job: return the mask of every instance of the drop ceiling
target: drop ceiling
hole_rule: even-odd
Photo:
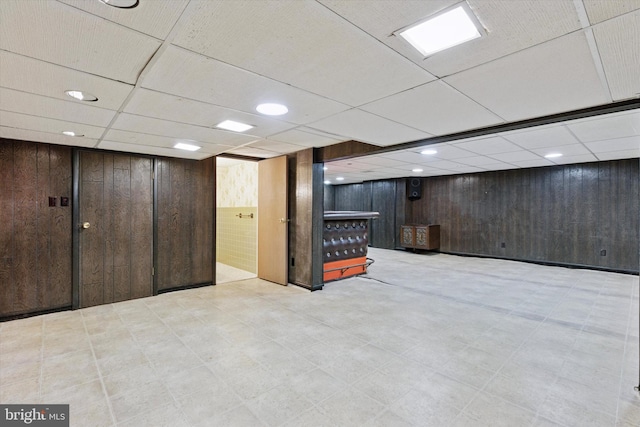
[[[331,180],[343,175],[343,183],[407,176],[431,176],[640,157],[640,0],[467,0],[484,29],[483,37],[425,58],[393,33],[461,2],[448,0],[277,0],[271,1],[141,0],[135,9],[116,9],[96,0],[1,0],[0,5],[0,137],[84,147],[198,159],[226,153],[263,158],[354,140],[393,150],[360,158],[331,162],[325,174]],[[630,100],[639,100],[630,110],[531,128],[499,132],[435,144],[437,155],[421,155],[419,146],[394,150],[402,144]],[[255,107],[264,101],[287,104],[288,114],[273,118],[256,113]],[[221,130],[215,126],[226,119],[255,126],[244,134]],[[67,97],[65,90],[86,90],[100,99],[89,104]],[[171,148],[178,141],[195,142],[203,148],[195,153]],[[561,158],[544,158],[550,151],[563,151]],[[63,136],[62,131],[74,131],[83,137]]]

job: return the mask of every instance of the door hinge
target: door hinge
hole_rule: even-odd
[[[151,273],[153,277],[155,274],[155,268],[152,268],[152,269]]]

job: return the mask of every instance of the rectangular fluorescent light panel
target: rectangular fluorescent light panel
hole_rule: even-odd
[[[174,148],[188,151],[196,151],[200,149],[201,147],[195,145],[183,143],[176,143],[174,146]]]
[[[466,42],[481,36],[480,32],[476,23],[471,17],[472,12],[467,8],[461,5],[402,31],[398,34],[401,36],[426,57],[432,54],[440,51]]]
[[[227,130],[238,132],[243,132],[254,127],[254,126],[249,125],[242,123],[230,120],[226,120],[216,125],[216,127]]]

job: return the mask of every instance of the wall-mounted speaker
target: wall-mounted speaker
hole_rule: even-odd
[[[407,178],[407,196],[410,201],[412,201],[420,199],[422,195],[422,179],[418,178]]]

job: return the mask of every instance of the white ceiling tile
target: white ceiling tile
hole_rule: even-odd
[[[191,2],[187,10],[189,21],[180,26],[173,43],[191,50],[239,67],[350,105],[355,106],[431,81],[434,77],[404,57],[389,49],[317,2],[285,1],[207,2]],[[287,34],[283,38],[283,27]]]
[[[446,78],[445,81],[490,110],[509,121],[521,120],[608,103],[611,99],[601,84],[585,37],[582,32],[577,32],[525,50]]]
[[[628,150],[640,149],[640,135],[630,137],[590,142],[584,143],[585,146],[594,153],[598,154],[608,152]]]
[[[311,124],[308,126],[324,131],[345,136],[351,139],[383,146],[418,140],[431,136],[426,133],[400,124],[378,116],[356,109],[352,109],[321,120]]]
[[[589,162],[593,162],[597,161],[596,156],[590,153],[589,154],[585,154],[570,156],[564,156],[557,158],[550,159],[552,163],[557,164],[572,164]]]
[[[596,154],[597,158],[601,161],[605,161],[622,159],[633,158],[640,158],[640,147],[635,149],[618,151],[605,152]]]
[[[415,154],[406,158],[406,161],[397,159],[393,157],[394,153],[388,153],[384,155],[372,155],[360,157],[357,158],[358,162],[359,162],[375,166],[390,167],[396,167],[405,166],[410,163],[416,160]]]
[[[298,145],[308,147],[322,147],[342,142],[341,140],[335,139],[328,136],[320,135],[302,130],[303,128],[296,128],[298,129],[293,129],[280,133],[272,135],[269,139]]]
[[[497,116],[442,81],[436,81],[372,102],[359,108],[424,131],[434,135],[441,135],[479,128],[504,122],[501,118]],[[464,116],[464,120],[459,119]]]
[[[3,0],[0,10],[0,49],[6,50],[96,75],[133,84],[144,67],[160,45],[160,41],[56,1],[31,1]]]
[[[433,145],[429,147],[437,150],[437,153],[429,156],[427,155],[422,155],[424,156],[448,160],[454,160],[477,156],[476,153],[466,150],[465,150],[458,146],[449,144],[445,144],[443,145]]]
[[[458,159],[455,161],[462,164],[466,164],[471,166],[488,167],[496,164],[496,160],[492,158],[484,156],[472,156],[474,157],[469,157]]]
[[[168,120],[172,122],[178,122],[192,124],[207,127],[213,127],[225,120],[237,121],[255,126],[249,133],[261,137],[265,137],[295,127],[293,124],[255,114],[251,114],[214,105],[144,89],[136,89],[124,111],[128,113]]]
[[[512,163],[522,161],[532,160],[536,160],[541,157],[531,152],[522,150],[522,151],[513,152],[505,153],[492,154],[489,156],[502,162]]]
[[[343,168],[340,170],[351,170],[355,169],[359,171],[365,171],[372,170],[376,169],[375,165],[368,163],[361,162],[359,157],[355,159],[348,159],[331,162],[331,166],[324,172],[329,173],[333,171],[337,168]]]
[[[579,142],[564,126],[558,125],[558,126],[539,128],[529,128],[523,131],[513,132],[503,137],[512,142],[525,149],[532,149],[548,147],[554,147],[577,144]]]
[[[104,78],[84,73],[0,50],[0,62],[1,66],[0,79],[0,86],[21,91],[67,100],[81,104],[116,110],[121,106],[133,88],[129,85]],[[87,91],[98,97],[98,101],[89,103],[74,100],[65,94],[65,90],[80,90]]]
[[[426,156],[420,154],[413,151],[401,150],[382,154],[381,155],[373,156],[372,159],[376,159],[380,162],[384,161],[388,159],[399,161],[399,162],[410,163],[412,164],[416,162],[421,163]],[[360,160],[365,161],[364,158]],[[366,160],[367,162],[370,160]]]
[[[288,105],[289,113],[279,117],[281,120],[298,124],[305,124],[347,109],[346,105],[315,95],[288,85],[176,47],[168,47],[142,81],[143,87],[224,107],[253,114],[257,105],[268,102],[275,102]]]
[[[532,149],[531,151],[543,157],[548,154],[553,153],[561,153],[563,158],[565,157],[583,155],[590,155],[591,153],[583,144],[577,143],[577,144],[557,146],[549,146],[551,147]],[[552,157],[551,161],[554,162],[558,159]]]
[[[588,15],[591,24],[595,24],[614,17],[620,15],[630,12],[634,10],[640,9],[640,2],[637,0],[617,0],[613,1],[609,0],[582,0]]]
[[[631,136],[640,135],[640,111],[636,110],[633,112],[628,112],[625,114],[620,114],[608,116],[598,116],[576,122],[569,122],[567,126],[578,138],[582,142],[589,142],[627,137]]]
[[[482,37],[444,51],[435,54],[424,61],[424,67],[438,76],[445,76],[504,57],[526,48],[551,40],[581,28],[573,0],[523,0],[513,1],[506,4],[504,0],[468,0],[469,4],[486,31]]]
[[[512,152],[520,151],[522,148],[500,137],[489,137],[487,138],[469,140],[462,142],[453,142],[454,146],[461,148],[465,150],[479,154],[492,154]]]
[[[108,125],[115,115],[114,111],[75,102],[69,98],[69,101],[3,88],[0,87],[0,110],[10,111],[72,122],[104,127]]]
[[[213,156],[213,154],[199,151],[192,152],[170,148],[150,146],[145,145],[131,144],[106,140],[99,143],[98,148],[106,150],[110,150],[143,154],[164,156],[169,157],[175,157],[189,159],[199,160]]]
[[[202,142],[232,146],[242,145],[259,139],[254,135],[220,130],[180,123],[123,113],[117,118],[112,127],[115,130],[122,130],[139,133],[169,137],[178,140],[192,140]]]
[[[217,154],[235,147],[230,145],[209,143],[201,141],[194,141],[156,135],[152,135],[112,129],[108,131],[103,140],[143,146],[164,148],[173,150],[173,145],[178,142],[189,142],[202,147],[197,153],[202,153]]]
[[[554,165],[554,163],[546,159],[542,158],[537,158],[539,159],[527,160],[515,161],[511,161],[512,164],[521,168],[541,167]]]
[[[276,141],[268,139],[261,139],[251,143],[245,147],[259,148],[283,154],[291,153],[303,150],[307,147],[302,146],[283,142]]]
[[[33,116],[25,114],[4,111],[0,111],[0,126],[11,127],[21,129],[60,134],[64,131],[71,131],[83,135],[87,138],[91,138],[95,139],[100,138],[104,131],[104,127],[98,127],[79,123],[75,123],[54,119]]]
[[[162,0],[140,1],[137,7],[130,9],[124,10],[109,6],[99,1],[75,0],[57,0],[69,5],[114,22],[160,39],[165,39],[175,24],[189,2],[189,0]]]
[[[506,170],[514,169],[517,167],[513,165],[515,164],[504,163],[501,162],[497,163],[493,163],[480,166],[487,171],[491,171]],[[526,161],[522,163],[526,163],[527,161]],[[540,165],[535,165],[538,166]]]
[[[72,137],[61,134],[15,128],[0,126],[0,138],[21,140],[47,143],[72,146],[85,147],[94,147],[98,143],[96,139],[77,137]]]
[[[640,94],[640,49],[640,10],[596,25],[593,30],[611,94],[614,100],[621,100],[636,97]]]
[[[580,28],[578,19],[572,0],[545,0],[513,1],[506,6],[505,0],[468,0],[469,4],[487,31],[482,37],[438,53],[424,59],[420,53],[399,37],[390,35],[395,31],[416,23],[442,10],[459,2],[458,0],[402,1],[401,7],[399,1],[341,0],[320,0],[326,5],[360,28],[424,68],[439,76],[446,76],[467,69],[557,37]]]
[[[446,170],[458,170],[470,167],[473,167],[468,165],[463,165],[455,162],[444,160],[434,160],[436,161],[431,161],[427,163],[428,167],[441,169]]]

